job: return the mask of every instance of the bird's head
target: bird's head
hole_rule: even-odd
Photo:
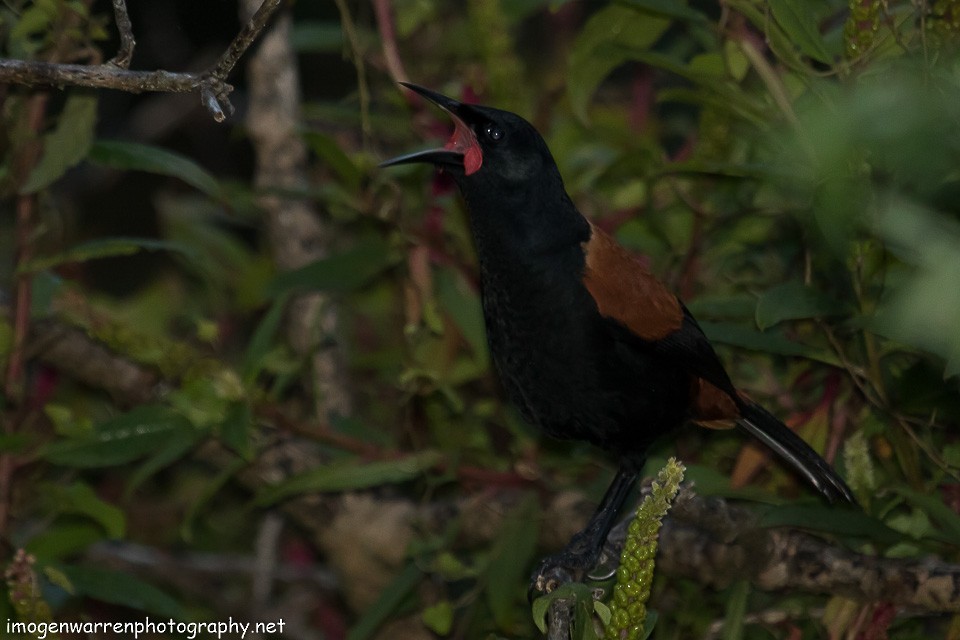
[[[478,105],[466,104],[415,84],[400,82],[405,86],[431,101],[450,114],[454,121],[455,129],[450,139],[443,148],[415,152],[384,161],[381,167],[407,163],[431,163],[448,171],[464,190],[473,187],[494,187],[507,188],[520,185],[542,175],[545,170],[556,171],[555,164],[543,139],[531,124],[519,116],[507,111]]]

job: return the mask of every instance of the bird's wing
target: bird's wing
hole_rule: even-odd
[[[708,340],[688,310],[637,258],[596,225],[591,225],[591,237],[584,245],[585,264],[583,283],[597,305],[600,314],[616,322],[641,341],[646,349],[686,368],[691,374],[691,410],[696,421],[716,426],[715,421],[729,421],[740,417],[737,393]]]

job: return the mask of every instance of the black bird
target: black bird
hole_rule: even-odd
[[[829,501],[856,502],[848,486],[815,451],[770,413],[736,390],[709,342],[689,311],[639,260],[581,215],[567,194],[557,166],[543,138],[528,121],[505,110],[463,103],[411,83],[401,83],[450,113],[456,128],[445,148],[418,152],[385,161],[381,166],[420,162],[436,164],[454,178],[465,200],[479,263],[483,312],[492,359],[507,394],[526,419],[553,437],[588,441],[618,457],[620,469],[585,529],[574,537],[563,551],[544,560],[534,575],[532,588],[540,593],[569,580],[579,580],[595,566],[617,514],[637,480],[651,442],[687,422],[733,421],[778,454]]]

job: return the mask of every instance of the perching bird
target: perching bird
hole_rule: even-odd
[[[467,205],[470,226],[479,261],[482,304],[491,356],[506,392],[526,419],[553,437],[588,441],[615,455],[620,460],[617,474],[587,526],[559,553],[544,560],[533,576],[533,590],[546,591],[563,582],[580,579],[595,566],[617,514],[636,482],[651,442],[687,422],[733,421],[777,453],[828,500],[856,502],[848,486],[815,451],[774,416],[736,390],[705,335],[683,303],[610,236],[584,218],[566,193],[560,172],[543,138],[529,122],[508,111],[460,102],[414,84],[401,83],[449,112],[456,128],[445,148],[412,153],[384,162],[381,166],[419,162],[435,164],[454,178]]]

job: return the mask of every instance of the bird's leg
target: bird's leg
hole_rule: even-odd
[[[575,581],[580,581],[597,564],[607,537],[620,510],[639,477],[642,462],[631,460],[622,462],[612,482],[585,528],[573,536],[569,543],[559,553],[549,556],[542,561],[532,576],[529,594],[531,598],[547,593],[564,584]]]

